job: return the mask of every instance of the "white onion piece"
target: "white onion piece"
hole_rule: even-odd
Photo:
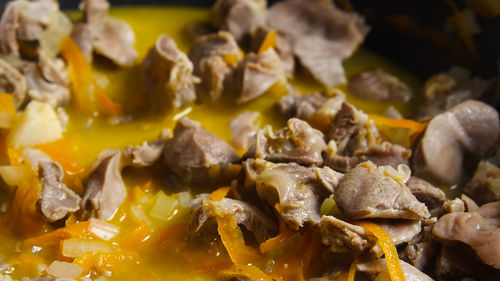
[[[66,257],[75,258],[80,257],[86,253],[91,252],[113,252],[113,248],[112,248],[103,242],[93,240],[75,239],[67,239],[62,242],[62,255]]]
[[[13,166],[0,166],[0,175],[6,184],[10,186],[18,186],[22,181],[24,177],[23,167]]]
[[[72,263],[58,261],[54,261],[47,269],[47,273],[57,278],[77,278],[83,273],[84,269],[77,265]]]
[[[89,219],[90,225],[89,229],[91,233],[92,233],[103,240],[107,241],[115,237],[119,232],[119,228],[116,226],[99,219],[93,218]]]

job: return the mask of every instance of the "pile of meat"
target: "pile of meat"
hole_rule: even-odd
[[[260,243],[278,234],[278,220],[295,230],[308,229],[318,233],[327,251],[346,257],[343,262],[336,262],[315,280],[334,280],[356,260],[359,280],[385,280],[387,269],[375,236],[352,222],[362,220],[378,223],[390,234],[399,254],[403,271],[408,280],[479,280],[500,278],[500,183],[499,116],[495,108],[481,101],[491,96],[495,82],[481,79],[458,67],[430,78],[422,90],[425,100],[413,119],[427,122],[426,128],[410,148],[391,142],[369,116],[348,102],[340,90],[301,95],[287,82],[300,68],[328,89],[347,82],[350,93],[361,98],[380,101],[409,101],[413,95],[411,89],[396,77],[379,69],[364,71],[347,79],[342,64],[363,41],[369,29],[360,15],[341,10],[328,0],[289,0],[276,3],[268,9],[266,0],[219,0],[212,9],[213,27],[194,30],[196,38],[188,54],[183,53],[168,35],[160,36],[141,64],[146,92],[162,107],[176,109],[195,101],[214,102],[229,94],[238,105],[265,95],[275,85],[281,86],[288,91],[273,107],[288,120],[283,128],[274,131],[270,126],[259,128],[257,112],[244,112],[232,121],[229,128],[234,132],[233,145],[247,151],[240,157],[231,145],[188,118],[179,119],[172,134],[166,134],[152,142],[119,150],[105,150],[99,156],[85,182],[83,196],[78,195],[63,183],[63,168],[39,150],[24,149],[23,159],[29,162],[42,182],[38,208],[48,222],[58,222],[73,213],[83,220],[95,217],[104,220],[112,219],[128,194],[121,173],[125,166],[142,167],[161,164],[166,173],[185,183],[202,186],[208,191],[230,184],[232,193],[218,202],[207,200],[207,194],[200,194],[192,203],[191,235],[201,235],[214,226],[214,212],[232,215],[245,233],[253,237],[248,243]],[[0,23],[1,72],[0,89],[12,94],[20,111],[30,99],[49,103],[54,107],[65,106],[70,98],[65,64],[47,45],[45,34],[70,21],[59,11],[56,0],[25,1],[8,2]],[[84,20],[77,22],[63,34],[72,36],[87,59],[95,52],[122,66],[132,66],[137,55],[133,48],[134,34],[127,24],[107,15],[109,4],[104,0],[83,0],[81,6],[85,13]],[[326,203],[333,201],[337,211],[325,210]],[[440,187],[451,189],[447,196]],[[236,273],[232,278],[246,279]]]

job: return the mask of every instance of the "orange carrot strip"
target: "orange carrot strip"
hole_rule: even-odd
[[[276,30],[275,31],[274,29],[267,33],[267,34],[258,51],[258,54],[260,54],[271,48],[274,48],[276,45],[276,39],[277,35]]]
[[[281,247],[286,240],[296,232],[290,228],[286,228],[283,232],[281,232],[276,236],[269,239],[265,241],[260,244],[259,249],[261,253],[268,253],[273,251]]]
[[[394,245],[392,237],[380,226],[374,223],[365,221],[354,222],[353,223],[362,227],[366,230],[370,232],[378,239],[377,242],[384,252],[389,274],[391,278],[391,281],[404,281],[405,279],[401,266],[399,259],[398,254]]]
[[[208,197],[209,200],[215,201],[219,201],[223,199],[227,195],[231,188],[232,187],[221,187],[212,192]]]
[[[263,272],[258,268],[256,266],[250,265],[252,266],[244,265],[234,265],[229,269],[220,271],[222,275],[225,275],[232,276],[237,275],[243,277],[245,277],[251,280],[260,281],[272,281],[273,279],[268,275]]]
[[[244,239],[243,234],[241,230],[237,224],[234,216],[230,215],[224,215],[220,216],[216,216],[216,219],[218,227],[217,229],[223,243],[233,263],[238,264],[246,264],[253,263],[260,258],[260,253],[254,248],[247,246]]]
[[[350,267],[348,274],[347,280],[350,281],[355,281],[355,273],[356,275],[358,261],[356,260],[354,260]]]
[[[133,231],[126,234],[117,241],[118,244],[121,248],[131,250],[135,249],[144,242],[146,241],[151,234],[151,229],[148,223],[144,221],[138,225]]]
[[[53,244],[60,242],[59,241],[71,238],[85,238],[91,236],[90,227],[90,223],[91,222],[87,221],[77,223],[68,225],[62,228],[57,229],[53,231],[43,234],[42,235],[25,240],[24,244],[30,246],[34,245]]]
[[[70,81],[72,85],[74,102],[76,109],[80,112],[86,114],[92,114],[95,112],[100,112],[108,116],[121,114],[121,105],[113,102],[98,85],[93,77],[91,65],[87,61],[74,41],[69,37],[61,41],[60,49],[62,56],[68,64]]]
[[[369,115],[370,119],[374,120],[377,125],[390,126],[388,127],[403,128],[408,129],[418,133],[422,132],[426,128],[427,124],[407,119],[394,119],[376,115]]]
[[[35,148],[41,150],[46,154],[53,160],[59,163],[63,167],[64,171],[70,174],[74,174],[82,172],[84,169],[83,165],[77,160],[76,153],[78,149],[78,145],[75,139],[66,137],[64,138],[53,142],[36,145]]]

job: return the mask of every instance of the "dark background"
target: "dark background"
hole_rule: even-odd
[[[390,20],[391,16],[398,15],[407,15],[414,19],[424,28],[441,32],[446,20],[452,13],[448,1],[439,0],[350,0],[355,10],[363,14],[372,28],[366,40],[365,46],[372,50],[409,69],[423,78],[427,77],[438,72],[446,71],[450,66],[458,64],[466,67],[475,73],[486,78],[497,77],[498,69],[498,62],[500,51],[500,20],[496,19],[492,20],[478,17],[478,21],[482,28],[482,33],[474,37],[477,47],[475,54],[464,52],[464,47],[461,41],[456,38],[449,39],[445,48],[428,38],[416,35],[406,30],[402,30],[400,26]],[[109,0],[114,6],[151,5],[173,5],[210,7],[216,1],[210,0]],[[80,0],[60,0],[60,4],[63,9],[76,9]],[[455,0],[454,2],[459,9],[465,7],[464,0]],[[8,1],[0,0],[0,7]],[[268,0],[270,4],[278,1]]]

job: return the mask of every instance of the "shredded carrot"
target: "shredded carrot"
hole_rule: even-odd
[[[353,223],[362,227],[374,235],[378,239],[377,242],[384,252],[389,274],[391,278],[391,281],[404,281],[405,279],[401,266],[399,259],[398,254],[394,245],[392,237],[380,226],[374,223],[365,221],[358,222]]]
[[[232,187],[221,187],[212,192],[208,197],[209,200],[215,201],[219,201],[223,199],[227,195],[231,188]]]
[[[407,129],[411,131],[410,136],[413,142],[425,129],[427,127],[427,123],[420,122],[412,120],[406,119],[396,119],[375,115],[368,115],[370,119],[374,120],[375,124],[379,126],[386,126],[396,128],[400,128]]]
[[[149,238],[151,234],[151,229],[148,223],[144,221],[143,221],[132,231],[126,234],[117,241],[117,243],[121,248],[131,250],[135,249]]]
[[[274,29],[267,33],[267,34],[258,51],[258,54],[260,54],[271,48],[274,48],[276,45],[276,39],[277,35],[276,30],[275,31]]]
[[[138,262],[138,258],[136,254],[129,252],[126,253],[122,252],[116,253],[94,252],[89,252],[74,260],[73,263],[78,265],[83,268],[85,273],[87,273],[91,270],[104,271],[109,270],[115,267],[129,264],[133,264]]]
[[[233,276],[236,275],[241,277],[245,277],[251,280],[260,281],[270,281],[274,280],[268,275],[261,271],[258,267],[251,265],[233,265],[230,269],[222,270],[221,273],[223,275]]]
[[[289,237],[295,233],[295,231],[290,228],[288,228],[283,231],[279,231],[281,232],[276,236],[269,239],[265,241],[260,244],[259,249],[261,253],[269,253],[283,246],[283,244]]]
[[[76,43],[69,37],[61,41],[60,49],[62,56],[68,64],[70,81],[72,85],[74,102],[76,109],[80,112],[86,114],[92,114],[96,112],[99,112],[109,116],[117,115],[121,113],[121,105],[114,102],[108,97],[96,82],[93,76],[91,66],[87,61],[79,49]]]
[[[450,0],[447,0],[448,4],[453,12],[453,16],[451,18],[452,23],[455,25],[458,34],[460,38],[466,47],[470,52],[475,53],[476,51],[476,45],[472,36],[472,35],[467,33],[464,20],[458,9],[458,8],[454,2]]]
[[[75,139],[66,137],[64,138],[53,142],[36,145],[35,148],[40,150],[46,154],[53,160],[61,165],[66,173],[75,174],[83,172],[84,168],[82,164],[77,160],[77,154],[79,149],[79,145]]]
[[[349,270],[347,280],[350,281],[355,281],[355,273],[356,275],[358,261],[356,260],[354,260],[351,265]]]
[[[237,224],[235,219],[233,215],[216,215],[217,226],[218,225],[217,229],[223,243],[233,263],[242,265],[247,264],[253,263],[260,258],[260,253],[254,248],[247,246],[245,242],[243,234],[241,230]]]
[[[90,227],[90,221],[85,221],[77,223],[74,224],[70,224],[66,226],[30,239],[25,240],[25,245],[30,246],[34,245],[55,244],[62,240],[73,238],[86,238],[91,236]]]

